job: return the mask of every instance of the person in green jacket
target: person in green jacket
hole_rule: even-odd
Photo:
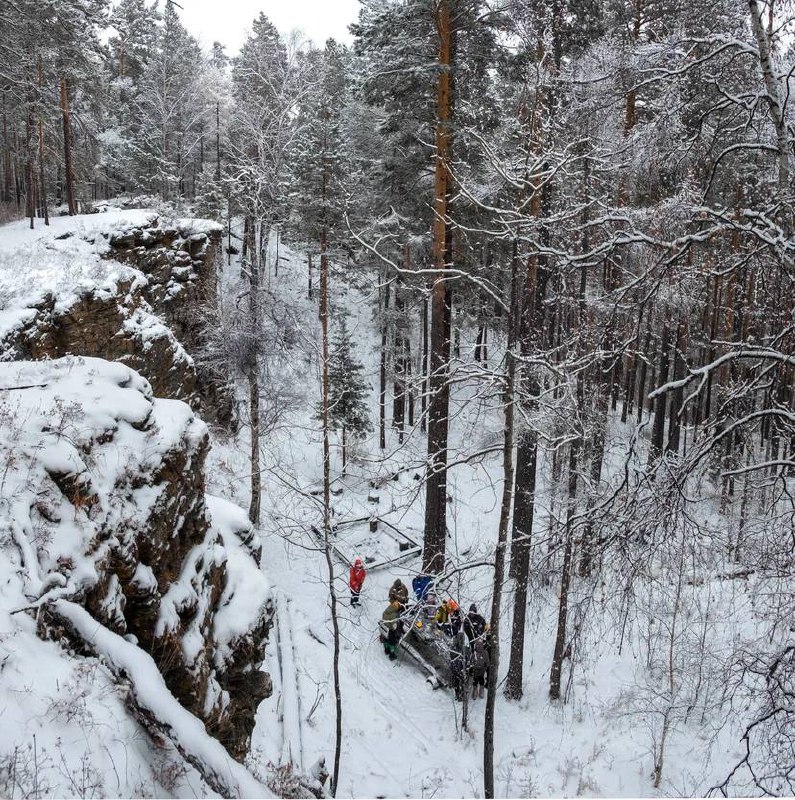
[[[397,601],[403,607],[407,606],[409,593],[408,588],[400,579],[396,579],[389,590],[389,603]]]
[[[386,655],[392,660],[397,659],[397,648],[404,629],[403,622],[401,618],[401,605],[397,600],[393,600],[387,607],[382,615],[382,620],[386,623],[387,631],[387,635],[384,644],[384,650]]]

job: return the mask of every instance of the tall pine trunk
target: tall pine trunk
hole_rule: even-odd
[[[3,114],[3,176],[2,193],[0,197],[4,203],[9,203],[12,201],[14,181],[13,173],[12,150],[12,144],[8,126],[6,93],[2,92]]]
[[[495,708],[498,682],[500,647],[499,625],[501,616],[502,591],[505,575],[505,553],[510,520],[514,479],[513,449],[514,443],[514,387],[516,368],[513,349],[515,342],[509,345],[504,401],[503,484],[503,488],[495,560],[490,621],[491,639],[489,666],[487,677],[487,694],[484,721],[484,798],[494,798],[494,736]]]
[[[39,91],[38,106],[38,135],[39,157],[39,188],[40,204],[45,225],[49,227],[49,216],[46,189],[45,166],[45,157],[44,138],[41,105],[41,94],[43,79],[43,70],[41,57],[38,58],[38,87]]]
[[[516,456],[513,522],[512,526],[511,557],[512,576],[515,581],[513,601],[513,623],[508,674],[505,689],[506,696],[512,699],[521,699],[523,692],[523,672],[526,612],[532,535],[534,518],[538,448],[538,437],[533,429],[525,429],[519,437]],[[540,338],[544,315],[544,300],[549,273],[544,259],[535,256],[529,259],[525,292],[525,308],[522,320],[521,346],[523,355],[528,355]],[[531,376],[524,385],[529,398],[527,402],[531,410],[539,391],[538,379]],[[518,313],[518,299],[513,305]]]
[[[62,75],[60,81],[60,99],[63,127],[64,149],[64,180],[67,198],[68,212],[70,216],[77,214],[77,207],[75,195],[75,181],[73,165],[72,145],[73,141],[67,79]]]
[[[665,451],[678,454],[680,449],[682,420],[681,413],[683,398],[683,390],[681,387],[674,390],[671,395],[669,414],[669,433]],[[673,355],[673,369],[672,380],[681,379],[685,373],[685,366],[683,358],[685,352],[687,324],[684,316],[680,313]]]
[[[381,329],[381,339],[379,373],[379,445],[382,452],[386,447],[386,387],[388,332],[388,313],[390,305],[390,285],[387,273],[383,288],[383,299]]]
[[[451,328],[451,293],[444,275],[452,257],[452,227],[448,216],[451,177],[449,167],[452,155],[453,82],[452,77],[454,45],[454,34],[450,0],[439,0],[434,14],[439,39],[434,200],[433,257],[436,272],[431,295],[431,317],[428,431],[427,439],[428,469],[426,491],[423,557],[423,572],[438,573],[443,570],[445,561],[446,531],[447,454],[449,415],[449,387],[448,380]]]
[[[663,392],[655,397],[653,401],[654,407],[654,415],[650,453],[650,463],[663,452],[665,425],[668,397],[668,392]],[[663,327],[660,346],[659,359],[659,366],[656,378],[657,387],[664,385],[668,380],[670,340],[670,311],[666,308],[663,319]]]
[[[221,177],[221,156],[220,133],[220,103],[216,101],[216,134],[215,132],[216,147],[215,181],[220,183]]]
[[[421,430],[424,434],[427,429],[428,373],[429,365],[429,339],[428,335],[429,319],[429,302],[427,297],[423,299],[421,315],[421,326],[422,330],[421,339],[421,346],[422,350],[420,367],[422,377],[421,384],[420,407],[420,424]]]
[[[550,675],[549,696],[551,700],[558,700],[561,695],[561,686],[563,662],[568,653],[567,638],[568,607],[570,586],[572,574],[572,565],[574,537],[573,532],[573,520],[576,508],[576,501],[578,477],[577,470],[578,456],[581,445],[581,438],[571,441],[569,459],[568,498],[564,537],[564,550],[560,586],[558,615],[554,649]]]
[[[33,145],[32,141],[33,135],[33,117],[30,105],[26,119],[26,139],[25,143],[26,157],[25,169],[26,191],[26,210],[29,220],[30,228],[34,229],[35,207],[34,176],[33,167]]]
[[[394,369],[392,423],[394,428],[398,431],[398,440],[402,445],[405,431],[406,392],[406,375],[407,371],[406,358],[406,339],[403,327],[404,297],[401,288],[401,279],[399,274],[396,279],[394,299],[395,314],[393,351]],[[406,261],[405,268],[409,269],[408,245],[405,246]]]
[[[525,630],[531,547],[534,518],[538,445],[538,437],[533,429],[526,429],[520,434],[517,449],[514,480],[510,573],[514,580],[513,613],[509,664],[505,693],[510,699],[521,699],[523,692],[523,675]],[[517,331],[522,355],[527,356],[541,344],[544,313],[544,301],[549,274],[546,256],[533,253],[528,259],[524,289],[524,303],[520,301],[518,277],[518,241],[513,241],[512,289],[510,330]],[[528,152],[539,154],[543,151],[543,130],[542,118],[545,102],[541,88],[537,86],[531,122]],[[530,204],[530,215],[538,220],[550,203],[550,185],[543,189],[540,175],[531,175],[530,180],[533,193]],[[537,377],[531,374],[519,379],[527,395],[528,411],[532,411],[539,389]],[[543,244],[549,244],[549,231],[546,225],[542,227]],[[539,41],[536,54],[543,58],[544,44]]]

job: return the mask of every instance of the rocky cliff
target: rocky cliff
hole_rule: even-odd
[[[153,212],[127,211],[53,220],[52,229],[31,231],[18,224],[5,226],[0,255],[0,360],[57,358],[68,354],[92,356],[121,361],[142,374],[151,384],[156,396],[183,400],[210,421],[226,427],[235,425],[230,388],[193,358],[203,346],[202,308],[214,305],[216,297],[216,260],[220,249],[221,227],[203,220],[163,220]]]
[[[99,624],[133,642],[152,655],[173,694],[238,758],[245,755],[258,703],[270,694],[270,677],[258,669],[271,618],[270,592],[259,566],[260,548],[243,511],[220,499],[205,497],[203,465],[208,448],[208,430],[183,401],[154,399],[151,385],[127,366],[91,358],[69,357],[56,360],[0,364],[0,462],[6,466],[0,489],[0,540],[5,558],[20,562],[15,574],[24,582],[21,588],[44,636],[60,639],[66,633],[47,615],[47,605],[63,597],[82,604]]]

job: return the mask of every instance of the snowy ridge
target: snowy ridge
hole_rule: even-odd
[[[213,305],[216,266],[221,230],[217,223],[198,219],[170,219],[153,211],[112,211],[106,213],[54,218],[49,227],[40,226],[32,230],[19,221],[0,227],[0,360],[56,358],[72,354],[122,361],[148,378],[158,396],[185,400],[208,421],[233,425],[233,404],[221,382],[192,357],[202,348],[203,330],[200,311],[204,304]]]
[[[114,211],[106,214],[53,218],[49,227],[40,226],[32,231],[25,220],[4,225],[0,231],[0,305],[4,310],[0,320],[0,337],[7,333],[12,311],[32,305],[47,293],[58,295],[60,303],[68,306],[79,293],[89,288],[99,291],[114,292],[119,281],[142,285],[146,280],[141,272],[130,267],[101,257],[109,252],[108,233],[119,235],[153,223],[158,215],[149,211]]]
[[[183,402],[153,399],[150,384],[125,365],[89,358],[69,357],[53,361],[0,363],[0,456],[5,466],[0,491],[0,673],[8,669],[8,692],[0,690],[6,716],[17,721],[12,738],[0,737],[0,765],[13,764],[34,734],[40,766],[64,759],[70,770],[45,776],[54,794],[69,795],[76,764],[96,778],[99,795],[182,794],[191,782],[206,780],[220,795],[267,796],[268,791],[231,757],[223,745],[238,751],[247,739],[246,709],[270,690],[267,674],[258,672],[260,643],[270,626],[270,587],[258,565],[259,545],[242,510],[215,498],[210,521],[203,496],[203,462],[208,444],[207,428]],[[112,725],[123,744],[143,734],[124,709],[126,689],[115,685],[114,676],[130,682],[133,699],[146,728],[174,743],[156,755],[142,742],[134,766],[115,786],[107,780],[111,770],[103,761],[101,737],[94,745],[91,732]],[[45,671],[36,681],[34,708],[80,706],[59,722],[31,715],[22,687],[40,660]],[[0,795],[30,792],[29,778],[20,759],[19,771],[0,772]],[[157,765],[168,759],[171,782],[162,783],[156,773]],[[75,657],[74,649],[99,656],[100,661]],[[37,634],[61,641],[65,649],[37,638]],[[208,735],[203,722],[211,723],[221,741]],[[65,745],[83,738],[86,750]],[[241,695],[229,687],[251,684]],[[185,761],[199,766],[201,780]],[[108,758],[116,760],[119,753],[110,746]],[[73,687],[64,696],[60,683]]]

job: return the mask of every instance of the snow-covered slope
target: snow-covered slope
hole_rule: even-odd
[[[0,364],[0,658],[0,704],[5,723],[0,730],[0,795],[153,795],[205,793],[206,789],[166,740],[154,749],[125,707],[132,696],[133,707],[164,715],[163,730],[189,731],[189,742],[179,742],[188,757],[195,748],[206,755],[212,768],[233,774],[236,768],[217,741],[206,742],[201,721],[181,710],[165,686],[235,754],[245,752],[257,704],[271,691],[268,676],[258,671],[262,643],[270,624],[270,587],[258,565],[259,545],[242,511],[219,499],[205,503],[203,465],[208,445],[207,428],[183,402],[154,399],[149,384],[126,366],[95,359],[70,357],[53,361]],[[102,661],[78,653],[103,655],[115,674],[128,674],[132,692],[116,683]],[[159,670],[165,683],[159,691],[146,676]],[[141,696],[130,665],[148,684]]]
[[[100,214],[53,218],[50,227],[41,225],[32,231],[23,221],[0,226],[0,360],[55,358],[70,354],[92,356],[122,361],[148,378],[158,396],[185,400],[208,420],[229,424],[233,419],[232,404],[222,385],[192,357],[202,347],[202,307],[214,303],[216,259],[220,248],[220,225],[204,220],[164,220],[152,211],[112,211]]]
[[[719,656],[725,648],[753,636],[753,588],[741,580],[687,585],[687,608],[710,607],[709,625],[699,625],[700,614],[682,613],[673,646],[678,686],[673,706],[668,704],[666,620],[670,620],[671,587],[650,575],[629,619],[624,618],[620,592],[613,586],[595,583],[571,594],[577,652],[564,703],[549,703],[548,689],[557,607],[557,582],[540,573],[533,575],[528,611],[523,700],[510,703],[498,692],[494,759],[497,796],[633,796],[701,794],[722,778],[743,753],[737,723],[719,710],[726,683]],[[309,766],[321,755],[330,765],[333,751],[332,639],[325,558],[311,529],[321,518],[316,492],[322,477],[322,440],[316,415],[319,392],[319,354],[316,303],[306,298],[306,259],[282,247],[278,275],[269,274],[266,288],[304,320],[302,350],[293,354],[295,402],[264,444],[262,538],[280,604],[276,633],[268,643],[269,668],[274,678],[274,698],[261,705],[252,744],[255,761]],[[462,730],[462,710],[447,690],[434,690],[407,660],[388,661],[378,640],[377,623],[386,604],[389,585],[398,577],[408,584],[421,566],[417,558],[368,574],[361,609],[347,603],[347,564],[335,559],[336,585],[340,598],[343,743],[338,796],[450,797],[482,796],[484,700],[470,703],[467,731]],[[416,478],[425,460],[425,440],[415,429],[401,445],[395,432],[387,429],[387,453],[380,452],[376,433],[359,446],[345,478],[341,478],[339,440],[332,439],[333,511],[335,521],[376,513],[406,531],[423,530],[423,486]],[[455,465],[448,477],[450,536],[447,547],[453,565],[462,565],[444,589],[465,606],[474,603],[489,615],[492,573],[490,566],[497,531],[502,484],[499,452]],[[502,422],[499,397],[473,382],[454,386],[451,453],[462,454],[499,445]],[[338,275],[332,276],[332,330],[335,314],[346,314],[358,358],[365,361],[368,381],[377,388],[379,332],[371,317],[376,275],[362,270],[354,287]],[[246,504],[249,468],[246,441],[236,440],[212,449],[211,489]],[[542,465],[537,489],[539,541],[545,541],[554,518],[555,485],[549,456]],[[653,789],[654,752],[667,708],[670,712],[664,776],[660,790]],[[503,607],[501,681],[507,668],[511,621],[510,582]],[[619,469],[623,463],[625,445],[619,435],[607,457]],[[378,417],[376,388],[371,394],[373,423]]]

